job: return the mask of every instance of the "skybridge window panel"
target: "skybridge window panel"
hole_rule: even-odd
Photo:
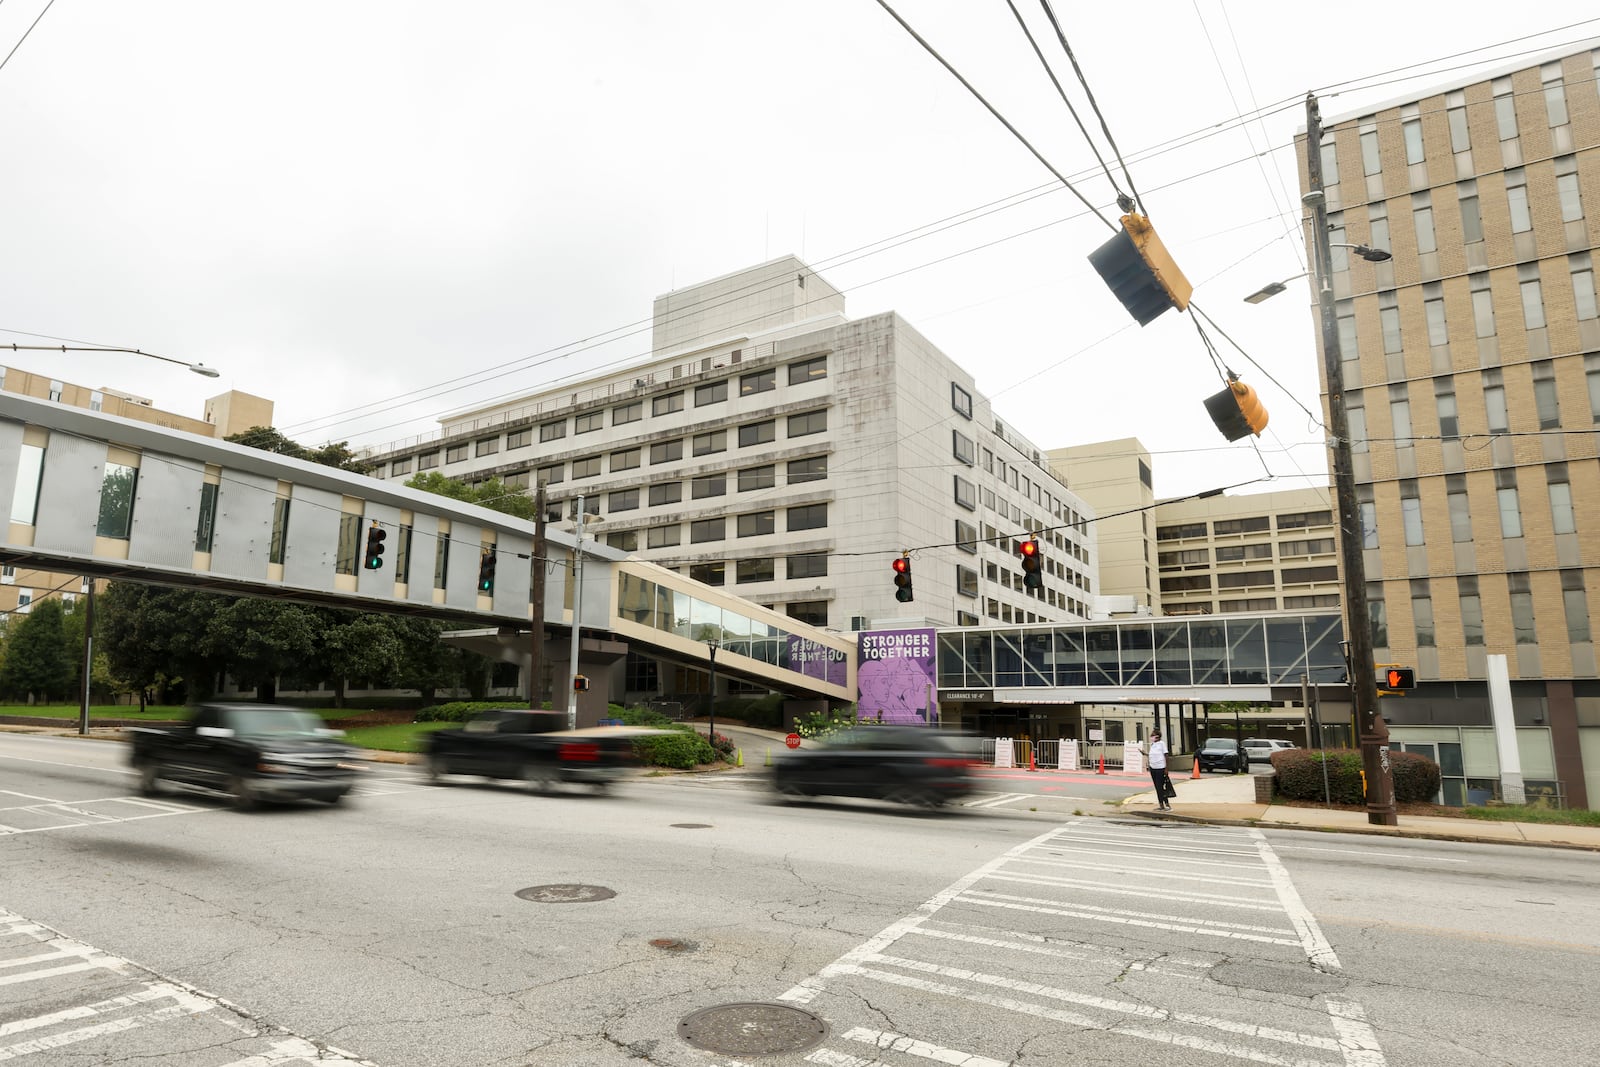
[[[1273,684],[1294,684],[1307,672],[1306,644],[1304,625],[1302,619],[1268,619],[1266,623],[1266,638],[1269,673]]]
[[[655,627],[656,583],[625,572],[619,575],[618,610],[621,617],[646,627]]]
[[[1050,631],[1029,631],[1023,636],[1023,648],[1024,686],[1050,687],[1055,685],[1054,659],[1054,640]]]
[[[671,589],[670,594],[672,603],[671,614],[671,632],[678,636],[693,639],[693,612],[694,598],[685,592]]]
[[[1313,681],[1333,682],[1343,678],[1345,671],[1342,622],[1340,615],[1309,616],[1305,619],[1307,647],[1307,666]]]
[[[1193,685],[1187,623],[1159,623],[1153,625],[1155,685]]]
[[[1092,686],[1117,686],[1121,684],[1120,660],[1117,627],[1087,627],[1084,632],[1087,670],[1087,685]]]
[[[658,631],[667,632],[673,632],[675,623],[674,608],[674,591],[666,586],[656,584],[656,607],[654,617],[654,626]]]
[[[715,641],[719,643],[724,640],[723,621],[723,613],[721,607],[696,598],[690,598],[690,636],[695,640],[702,643]]]
[[[1228,680],[1230,684],[1260,685],[1267,683],[1268,677],[1266,652],[1265,631],[1262,620],[1230,620],[1225,623],[1227,633],[1228,653]]]
[[[1121,647],[1121,665],[1123,685],[1147,686],[1155,684],[1154,647],[1152,631],[1149,624],[1135,624],[1119,627],[1119,639]]]
[[[1022,641],[1021,632],[1016,630],[995,631],[994,638],[994,685],[999,686],[1016,687],[1022,685]]]
[[[980,687],[983,683],[976,681],[969,681],[966,674],[964,652],[965,634],[958,632],[953,633],[938,633],[937,638],[937,675],[939,687],[958,689],[972,687]]]
[[[1190,625],[1190,646],[1194,685],[1222,685],[1228,683],[1228,648],[1226,631],[1221,623],[1195,624]]]
[[[1058,628],[1053,631],[1054,654],[1057,685],[1081,687],[1087,685],[1087,665],[1083,631],[1078,627]]]
[[[992,688],[994,684],[994,667],[993,636],[991,631],[971,631],[966,634],[963,654],[968,685],[980,688]]]
[[[138,473],[137,467],[107,462],[104,469],[96,533],[100,537],[125,540],[130,537]]]

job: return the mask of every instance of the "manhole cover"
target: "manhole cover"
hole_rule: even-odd
[[[524,900],[543,903],[571,903],[592,902],[611,898],[616,895],[615,891],[601,886],[578,884],[550,884],[530,887],[517,891],[515,895]]]
[[[722,1005],[700,1010],[684,1018],[678,1025],[679,1036],[688,1043],[715,1053],[733,1055],[767,1055],[803,1051],[816,1045],[826,1036],[827,1028],[820,1018],[806,1011],[776,1003],[745,1002]]]
[[[713,824],[695,823],[678,823],[669,825],[673,828],[699,829],[702,828],[711,828]]]

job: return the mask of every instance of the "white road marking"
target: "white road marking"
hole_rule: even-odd
[[[1283,908],[1297,932],[1309,960],[1315,968],[1326,973],[1335,974],[1341,970],[1341,965],[1330,943],[1326,940],[1314,918],[1299,896],[1286,870],[1261,831],[1252,829],[1262,861],[1268,872]]]
[[[1182,862],[1187,866],[1213,868],[1222,868],[1238,870],[1259,871],[1259,864],[1185,858]],[[1124,852],[1084,848],[1073,848],[1071,855],[1098,855],[1128,858]],[[1035,860],[1029,862],[1042,862],[1061,863],[1061,860]],[[1139,857],[1156,859],[1159,857],[1144,857]],[[1252,856],[1247,853],[1241,855]]]
[[[1276,850],[1291,849],[1305,851],[1313,851],[1393,859],[1403,859],[1409,862],[1414,861],[1467,864],[1474,861],[1460,858],[1419,855],[1408,849],[1415,842],[1407,842],[1407,849],[1385,850],[1371,849],[1367,850],[1337,849],[1314,846],[1298,845],[1279,842],[1274,846]]]
[[[1386,1061],[1379,1047],[1375,1033],[1366,1020],[1364,1011],[1359,1005],[1348,1002],[1329,1000],[1327,1006],[1336,1032],[1339,1036],[1346,1067],[1385,1067]]]
[[[989,904],[1051,914],[1058,914],[1087,919],[1229,936],[1232,930],[1251,935],[1291,934],[1296,931],[1274,927],[1194,919],[1188,916],[1114,909],[1079,903],[1064,905],[1057,901],[970,889],[959,897],[963,903]],[[1299,940],[1283,940],[1277,937],[1260,937],[1250,936],[1250,940],[1264,940],[1272,943],[1301,944]]]
[[[1137,875],[1141,878],[1150,878],[1242,887],[1270,889],[1272,883],[1267,879],[1252,879],[1236,877],[1182,874],[1167,868],[1151,868],[1139,866],[1107,864],[1094,862],[1074,862],[1057,859],[1046,860],[1023,857],[1014,862],[1069,868],[1074,871],[1089,871]]]
[[[932,1060],[955,1067],[1015,1067],[1011,1061],[1006,1061],[943,1047],[892,1032],[874,1030],[864,1027],[855,1027],[841,1036],[846,1039],[871,1044],[878,1048],[899,1052]]]
[[[1031,796],[1031,794],[1015,793],[1004,793],[987,799],[966,802],[963,806],[970,808],[989,808],[1001,806],[1016,800]]]
[[[1175,901],[1204,904],[1212,906],[1273,912],[1279,909],[1276,903],[1265,903],[1252,898],[1184,891],[1161,892],[1131,889],[1105,883],[1047,876],[1026,877],[996,874],[990,876],[990,880],[1051,887],[1085,889],[1102,894],[1138,897],[1170,902]]]
[[[57,1048],[109,1034],[124,1032],[145,1024],[164,1022],[209,1009],[210,1005],[191,1010],[181,1004],[156,1010],[143,1015],[114,1020],[68,1032],[40,1037],[26,1042],[0,1048],[0,1062],[52,1048]]]
[[[350,1054],[340,1050],[320,1048],[311,1042],[300,1037],[293,1037],[273,1043],[268,1053],[253,1055],[218,1067],[279,1067],[298,1060],[311,1062],[320,1065],[348,1065],[352,1067],[366,1067],[368,1061],[352,1058]]]
[[[1179,852],[1193,852],[1250,857],[1256,856],[1254,850],[1248,847],[1250,842],[1235,838],[1242,847],[1237,849],[1202,846],[1195,837],[1179,841],[1168,838],[1166,832],[1160,831],[1158,839],[1153,841],[1148,837],[1135,838],[1103,833],[1072,835],[1062,839],[1068,841],[1084,840],[1117,845],[1125,848]]]
[[[825,1048],[821,1048],[809,1053],[805,1058],[807,1062],[819,1064],[823,1067],[883,1067],[882,1061],[875,1059],[869,1060]]]
[[[66,1022],[88,1018],[111,1011],[134,1006],[173,995],[174,987],[161,983],[150,983],[144,988],[135,992],[107,999],[93,1004],[76,1006],[47,1014],[0,1024],[0,1039],[14,1034]]]

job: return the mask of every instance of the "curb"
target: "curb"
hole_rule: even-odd
[[[1565,842],[1493,838],[1428,830],[1410,830],[1370,826],[1345,827],[1261,820],[1222,819],[1196,815],[1137,810],[1118,813],[1156,821],[1167,821],[1197,825],[1231,826],[1262,829],[1293,830],[1315,833],[1372,836],[1403,839],[1418,839],[1470,844],[1492,844],[1526,847],[1539,847],[1588,852],[1600,852],[1600,844],[1593,845]]]

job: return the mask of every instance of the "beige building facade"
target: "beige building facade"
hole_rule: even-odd
[[[1383,702],[1396,744],[1435,750],[1446,775],[1473,789],[1472,746],[1444,734],[1487,724],[1487,656],[1506,656],[1518,727],[1548,729],[1550,757],[1524,760],[1530,790],[1582,807],[1600,794],[1600,689],[1592,621],[1600,593],[1600,318],[1595,285],[1596,236],[1600,234],[1600,48],[1550,55],[1418,97],[1326,121],[1320,148],[1331,242],[1366,244],[1393,252],[1392,261],[1371,264],[1334,247],[1332,286],[1360,512],[1346,523],[1362,533],[1376,660],[1416,666],[1422,686],[1403,701]],[[1300,141],[1302,192],[1307,189],[1304,136]]]

